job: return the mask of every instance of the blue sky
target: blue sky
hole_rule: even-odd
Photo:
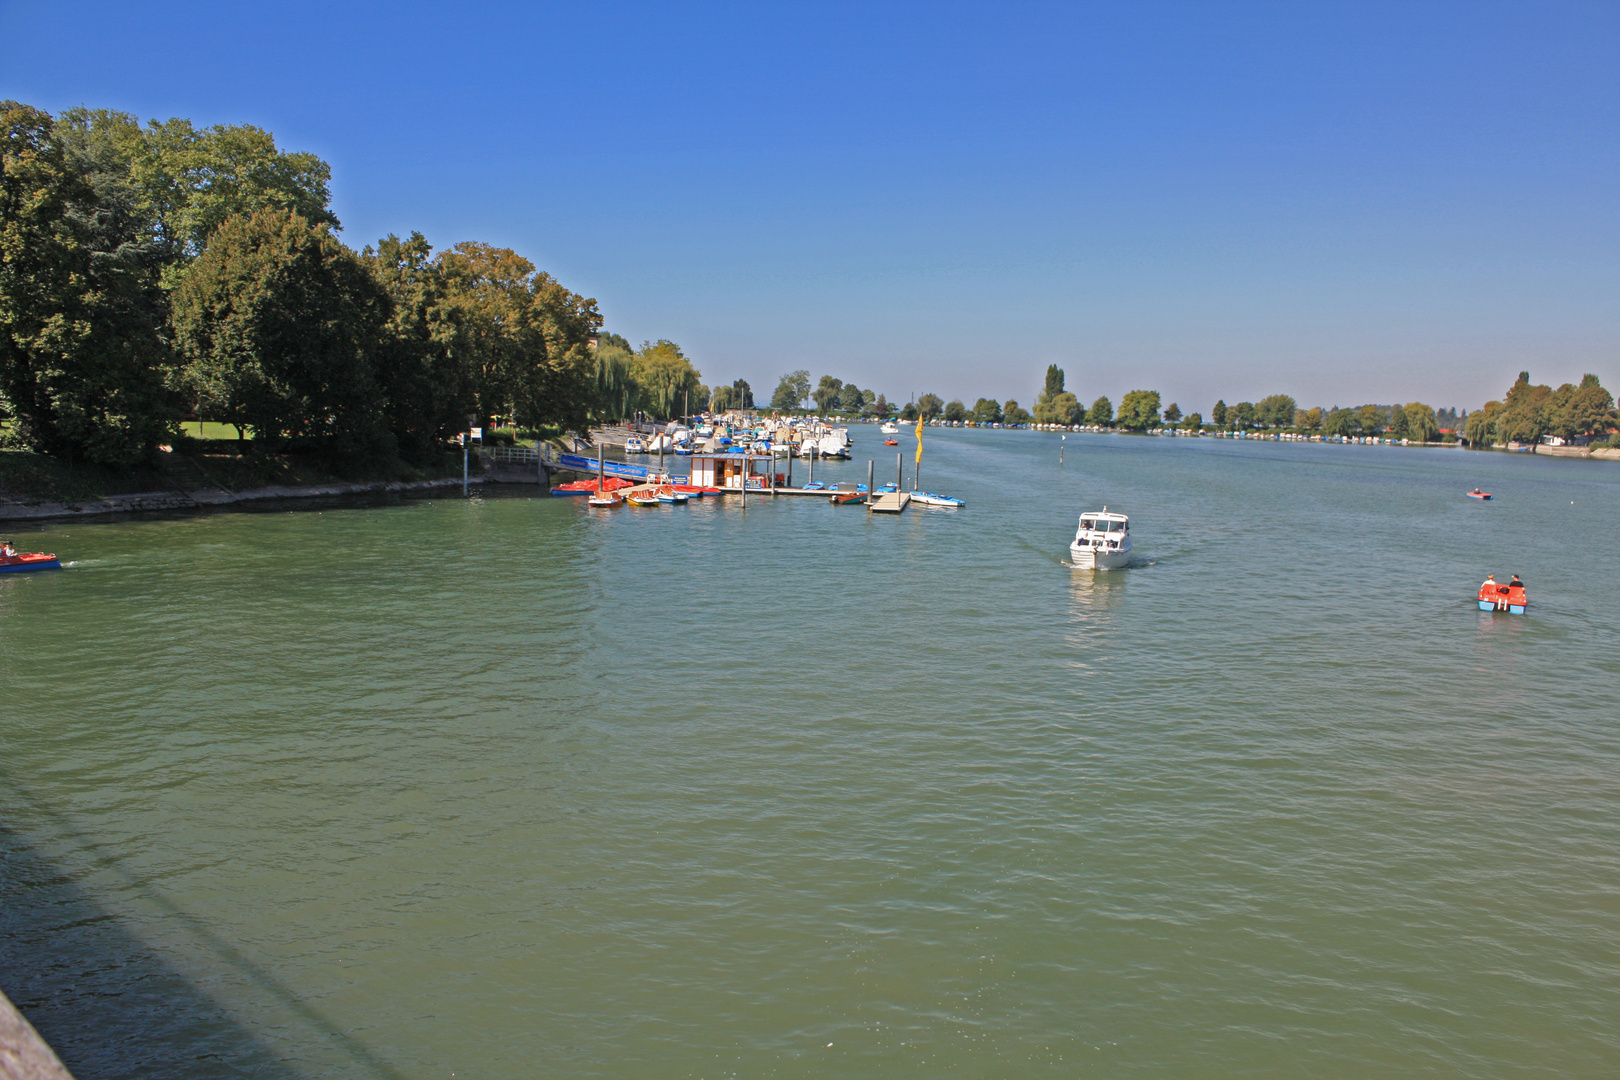
[[[1604,3],[633,4],[97,3],[0,1],[0,93],[54,111],[76,104],[267,127],[285,148],[317,151],[333,165],[335,206],[351,246],[420,229],[438,247],[469,238],[513,247],[603,308],[609,328],[633,339],[675,339],[713,382],[743,377],[767,394],[783,371],[806,367],[888,393],[1033,399],[1047,363],[1059,363],[1082,398],[1152,387],[1187,410],[1287,391],[1307,405],[1420,400],[1472,408],[1503,391],[1522,367],[1554,385],[1592,371],[1620,386],[1620,4]]]

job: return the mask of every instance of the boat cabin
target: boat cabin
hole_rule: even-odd
[[[1115,536],[1128,532],[1128,516],[1121,514],[1103,511],[1086,513],[1080,516],[1079,533],[1107,533]]]
[[[748,489],[765,489],[771,484],[771,471],[774,460],[772,456],[741,453],[728,453],[720,454],[700,453],[691,455],[691,485],[703,487],[713,487],[737,491],[743,489],[745,476]]]

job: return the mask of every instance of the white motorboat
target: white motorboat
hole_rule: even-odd
[[[1075,567],[1087,569],[1111,569],[1125,567],[1130,562],[1131,544],[1128,515],[1108,512],[1106,505],[1101,512],[1086,512],[1080,516],[1077,533],[1070,546],[1071,562]]]
[[[911,496],[911,502],[923,506],[946,507],[960,507],[965,505],[963,500],[953,497],[941,495],[934,493],[918,491],[912,491]]]
[[[816,451],[818,456],[825,458],[834,458],[847,459],[851,457],[850,446],[850,441],[847,428],[834,428],[819,438]]]
[[[886,435],[893,435],[898,434],[899,430],[898,426],[892,421],[886,421],[881,427],[881,432]]]
[[[644,454],[648,452],[647,444],[640,436],[631,436],[626,439],[625,450],[626,454]]]

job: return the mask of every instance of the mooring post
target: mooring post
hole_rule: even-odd
[[[463,481],[463,491],[464,497],[468,495],[469,485],[469,450],[467,442],[464,437],[463,442],[464,458]]]
[[[868,502],[872,501],[875,497],[874,492],[874,479],[875,461],[869,459],[868,480]]]
[[[903,489],[903,452],[897,452],[897,480],[896,484],[897,492]]]

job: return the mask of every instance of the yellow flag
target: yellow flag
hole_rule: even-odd
[[[924,424],[924,418],[919,414],[915,431],[915,435],[917,440],[917,445],[915,459],[915,463],[920,465],[923,449],[922,436]]]

